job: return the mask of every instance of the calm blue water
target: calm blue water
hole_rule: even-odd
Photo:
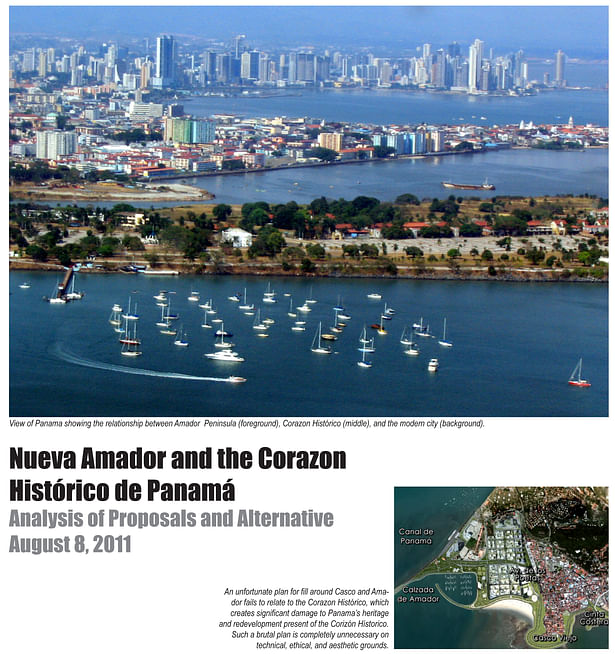
[[[226,97],[208,96],[182,100],[186,113],[204,117],[219,113],[238,114],[245,117],[271,117],[276,116],[307,117],[329,121],[357,122],[377,125],[430,123],[437,124],[517,124],[521,121],[552,124],[565,123],[571,115],[577,124],[591,123],[604,126],[608,125],[608,95],[606,91],[551,91],[532,96],[514,97],[482,96],[389,90],[324,90],[288,91],[284,94],[267,97],[249,96]]]
[[[446,543],[453,530],[458,529],[486,499],[494,489],[489,487],[396,487],[395,492],[395,587],[406,582],[437,556]],[[410,529],[427,528],[434,530],[433,545],[407,546],[400,544],[397,531],[401,527]],[[434,585],[431,580],[426,585]]]
[[[444,282],[399,280],[271,279],[281,301],[264,307],[262,314],[275,320],[266,339],[256,337],[251,318],[242,314],[228,296],[247,287],[248,300],[260,304],[267,280],[259,278],[181,276],[175,279],[125,275],[78,275],[77,288],[86,292],[85,299],[65,305],[51,305],[40,300],[50,294],[58,278],[53,273],[10,273],[10,415],[193,416],[467,416],[607,416],[607,285]],[[245,362],[234,365],[205,359],[203,353],[214,351],[212,330],[200,328],[204,312],[186,299],[194,288],[204,299],[212,297]],[[134,359],[121,356],[117,336],[107,322],[111,307],[116,301],[126,307],[130,293],[142,317],[139,324],[143,355]],[[191,343],[188,348],[178,348],[154,326],[161,313],[153,297],[161,287],[175,291],[173,303]],[[364,324],[378,322],[385,299],[397,312],[385,336],[378,335],[371,369],[358,368],[358,339]],[[309,348],[320,320],[325,330],[333,324],[333,307],[340,296],[352,318],[329,356],[312,353]],[[445,316],[453,349],[441,348],[435,339],[420,339],[421,356],[406,356],[399,341],[404,326],[422,317],[439,338]],[[306,332],[291,332],[286,293],[291,293],[296,305],[309,296],[311,287],[317,302],[307,317]],[[566,384],[569,374],[582,355],[584,375],[593,383],[591,389],[574,389]],[[176,373],[208,377],[244,376],[248,382],[239,385],[174,378]],[[430,375],[425,368],[430,357],[440,358],[440,372]],[[370,302],[365,295],[377,289],[384,300]],[[18,288],[24,279],[31,281],[31,289]],[[133,369],[134,375],[113,366]]]
[[[351,199],[359,195],[375,196],[382,201],[392,201],[402,193],[412,193],[421,198],[447,197],[452,191],[441,186],[441,181],[453,181],[459,183],[482,183],[486,178],[497,187],[494,192],[478,194],[487,198],[493,195],[530,195],[534,196],[587,193],[608,198],[608,149],[594,149],[581,152],[552,152],[537,150],[508,150],[459,156],[426,157],[421,159],[366,163],[213,177],[209,178],[198,177],[185,180],[189,184],[203,188],[215,194],[216,202],[237,203],[264,201],[272,203],[285,203],[293,200],[299,203],[308,203],[318,197]],[[456,191],[455,195],[476,196],[478,191]]]

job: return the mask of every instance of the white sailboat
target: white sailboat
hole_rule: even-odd
[[[405,325],[400,339],[400,343],[404,345],[408,345],[412,344],[412,337],[408,338],[407,331],[408,333],[408,327]]]
[[[204,310],[204,320],[202,324],[200,325],[204,328],[212,329],[212,325],[207,322],[207,315],[208,315],[206,310]]]
[[[371,353],[375,352],[374,339],[368,339],[367,336],[366,327],[364,326],[363,330],[359,339],[360,346],[356,349],[364,353],[367,352]]]
[[[215,347],[220,348],[229,349],[234,347],[234,344],[224,340],[225,336],[230,337],[232,335],[224,330],[224,325],[222,322],[221,328],[216,331],[216,335],[220,340],[215,343]]]
[[[320,322],[318,328],[314,336],[311,347],[311,351],[316,353],[323,354],[331,354],[331,347],[322,345],[321,336],[321,324]]]
[[[371,340],[367,338],[366,326],[365,323],[359,339],[359,342],[363,344],[367,343]]]
[[[431,336],[430,332],[429,325],[425,326],[423,324],[423,318],[421,317],[419,326],[417,327],[415,324],[415,332],[417,336],[424,337],[429,337]]]
[[[168,321],[166,318],[165,306],[161,306],[161,317],[159,321],[155,324],[159,327],[168,327],[169,325]]]
[[[313,304],[317,302],[317,300],[313,298],[313,288],[314,287],[310,286],[310,293],[309,297],[305,300],[306,304]]]
[[[334,324],[331,328],[331,331],[335,333],[342,333],[343,331],[343,324],[340,324],[339,320],[338,319],[338,315],[339,315],[337,311],[334,311]]]
[[[446,318],[444,318],[443,331],[443,335],[442,339],[438,341],[441,346],[447,347],[451,347],[453,346],[452,342],[446,340]]]
[[[364,368],[368,368],[372,367],[372,362],[368,360],[365,359],[366,350],[367,349],[363,348],[361,349],[362,353],[362,358],[361,360],[357,362],[357,365]]]
[[[74,290],[75,282],[75,273],[72,274],[70,288],[66,295],[66,300],[79,300],[83,298],[84,294],[83,292],[78,292]]]
[[[197,291],[192,291],[190,295],[187,297],[188,301],[197,302],[199,301],[199,292]]]
[[[297,315],[294,311],[293,313],[292,304],[292,298],[291,296],[290,301],[289,310],[287,314],[289,317],[296,318]]]
[[[253,325],[253,329],[255,330],[264,331],[268,329],[268,325],[262,322],[260,318],[260,309],[257,311]]]
[[[412,335],[415,331],[413,329],[411,333],[410,341],[407,343],[409,347],[405,351],[406,354],[412,356],[418,356],[420,353],[420,351],[416,345],[413,340]]]
[[[129,295],[129,301],[127,313],[122,315],[122,317],[126,320],[138,320],[139,318],[138,313],[137,315],[136,310],[137,306],[135,302],[135,308],[134,312],[132,312],[131,307],[131,299]]]
[[[187,340],[186,339],[186,333],[184,332],[182,327],[180,327],[179,332],[175,340],[174,341],[174,345],[178,346],[179,347],[187,347],[189,344]]]
[[[121,317],[122,309],[117,303],[113,305],[109,319],[109,323],[115,327],[113,328],[117,328],[121,326]]]
[[[291,328],[292,331],[298,331],[296,332],[302,331],[300,332],[305,331],[306,327],[305,329],[304,323],[301,322],[303,321],[297,321]]]
[[[244,286],[243,304],[239,305],[239,309],[242,310],[246,311],[250,311],[254,309],[254,304],[247,305],[247,290]]]
[[[264,292],[263,301],[263,302],[268,303],[276,303],[277,301],[275,298],[275,291],[271,291],[271,285],[269,281],[267,288],[267,291]]]

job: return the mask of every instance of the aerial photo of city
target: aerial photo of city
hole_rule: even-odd
[[[513,487],[492,489],[396,488],[395,520],[396,538],[396,621],[395,646],[400,648],[441,647],[514,647],[553,648],[565,646],[588,648],[608,648],[608,490],[598,487],[556,488]],[[435,623],[450,622],[450,631],[432,628]],[[450,534],[445,533],[451,523],[453,528]]]
[[[9,7],[9,166],[10,412],[12,416],[608,416],[608,8],[604,6],[492,7],[259,6],[25,6]]]

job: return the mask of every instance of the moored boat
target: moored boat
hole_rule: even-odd
[[[483,184],[475,185],[477,184],[463,184],[453,183],[449,181],[442,182],[442,186],[445,188],[464,190],[482,190],[486,191],[495,190],[496,187],[492,184],[489,184],[487,179]]]

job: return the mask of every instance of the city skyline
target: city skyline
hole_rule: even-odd
[[[577,6],[476,6],[396,7],[351,6],[241,7],[194,6],[174,7],[145,5],[122,7],[101,5],[81,7],[12,6],[9,11],[11,36],[24,35],[47,37],[114,39],[145,38],[154,39],[163,33],[174,33],[178,38],[227,41],[244,32],[254,46],[268,44],[287,48],[290,42],[297,47],[318,46],[353,46],[392,48],[399,52],[416,48],[418,44],[427,41],[439,46],[455,40],[465,47],[474,41],[479,27],[491,46],[502,50],[521,48],[537,56],[550,56],[561,47],[572,57],[606,58],[608,54],[608,6],[581,7]],[[327,13],[327,20],[322,20],[322,12]]]

